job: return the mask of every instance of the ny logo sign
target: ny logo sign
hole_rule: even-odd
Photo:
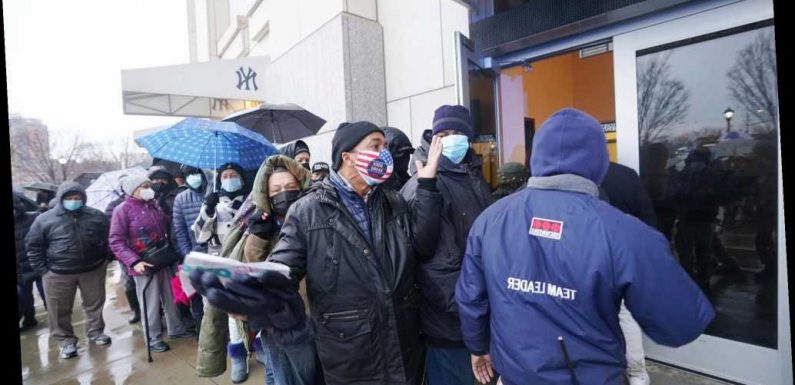
[[[257,73],[249,67],[247,68],[248,72],[244,71],[243,67],[240,67],[236,72],[238,77],[238,81],[237,88],[241,90],[244,85],[246,90],[250,90],[250,83],[252,84],[255,91],[259,89],[256,84],[256,79]]]

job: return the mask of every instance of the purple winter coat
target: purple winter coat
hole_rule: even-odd
[[[154,199],[147,202],[127,196],[123,203],[116,207],[113,211],[109,234],[109,247],[117,259],[125,265],[132,276],[142,276],[133,270],[133,265],[141,260],[140,255],[148,246],[166,237],[167,231],[166,222],[167,218]]]

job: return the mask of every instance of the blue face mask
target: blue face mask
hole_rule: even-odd
[[[74,211],[79,209],[84,206],[83,205],[83,201],[81,200],[64,200],[63,203],[64,209],[68,211]]]
[[[236,192],[242,189],[242,183],[240,178],[229,178],[231,179],[226,179],[221,181],[221,187],[224,191],[232,193]]]
[[[196,189],[200,188],[202,184],[202,178],[200,174],[191,174],[186,177],[186,182],[191,188]]]
[[[460,163],[465,156],[469,147],[469,141],[467,136],[463,135],[449,135],[442,138],[442,145],[443,147],[442,154],[452,162],[456,164]]]

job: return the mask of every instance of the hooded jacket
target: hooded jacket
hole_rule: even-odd
[[[491,202],[491,192],[483,177],[481,168],[482,163],[473,150],[469,149],[463,160],[457,165],[442,155],[436,180],[436,185],[442,197],[441,215],[435,250],[432,254],[422,255],[417,274],[417,281],[423,295],[420,310],[422,330],[429,346],[441,348],[464,348],[461,335],[459,318],[454,294],[466,245],[466,239],[473,222]],[[432,135],[431,130],[426,130],[423,135],[422,145],[414,152],[414,159],[426,163]],[[412,202],[416,197],[418,184],[416,172],[400,191],[406,200]]]
[[[626,215],[598,198],[598,187],[608,168],[605,138],[597,121],[574,109],[565,109],[552,116],[536,134],[531,161],[534,174],[526,189],[504,198],[487,209],[475,222],[470,233],[456,293],[465,344],[475,355],[490,353],[496,370],[506,385],[529,384],[569,384],[572,380],[559,338],[566,347],[576,376],[589,384],[625,384],[625,344],[617,316],[622,299],[645,333],[657,343],[677,347],[697,339],[716,315],[706,297],[670,253],[670,246],[662,235],[636,218]]]
[[[156,199],[161,209],[168,218],[171,218],[175,198],[178,193],[177,186],[172,173],[164,166],[157,165],[150,168],[147,174],[150,180],[158,173],[165,174],[169,182],[164,186],[165,190],[156,193]]]
[[[248,262],[260,262],[266,259],[274,245],[278,240],[279,234],[278,230],[271,239],[263,239],[257,236],[246,232],[248,218],[256,209],[260,209],[270,214],[272,210],[268,198],[268,179],[275,169],[279,167],[285,167],[298,180],[302,190],[306,189],[311,183],[311,173],[291,158],[281,155],[276,155],[268,158],[262,165],[256,175],[253,185],[253,190],[236,214],[233,224],[234,229],[224,243],[221,255],[241,261]],[[229,324],[224,313],[208,305],[205,310],[200,331],[196,371],[199,377],[216,377],[225,371],[227,354],[226,345]],[[246,330],[242,322],[238,321],[235,326],[240,330]]]
[[[285,145],[278,150],[279,154],[286,156],[292,159],[294,159],[296,155],[302,152],[306,152],[311,154],[308,146],[303,140],[297,140],[293,142]]]
[[[381,127],[388,144],[388,149],[394,160],[394,172],[387,181],[381,185],[399,191],[403,186],[409,180],[410,176],[408,172],[409,168],[409,163],[411,156],[415,151],[409,138],[402,130],[391,127]]]
[[[86,205],[75,211],[67,211],[63,206],[62,200],[65,196],[75,193],[82,195],[84,204],[86,200],[85,189],[77,182],[65,182],[59,188],[55,199],[56,203],[55,207],[40,215],[34,220],[26,237],[26,249],[30,265],[38,274],[43,275],[49,271],[61,274],[79,274],[97,269],[109,260],[108,243],[107,239],[108,229],[108,221],[104,213]]]

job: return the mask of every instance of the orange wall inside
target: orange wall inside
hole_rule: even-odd
[[[565,107],[572,107],[585,111],[601,122],[615,122],[615,106],[613,60],[612,52],[580,59],[578,50],[569,53],[545,59],[532,63],[532,70],[528,72],[521,65],[502,70],[512,76],[522,76],[526,104],[525,111],[526,116],[535,120],[536,131],[555,112]],[[616,160],[615,142],[608,145],[611,160]],[[514,144],[506,144],[505,148],[511,148],[517,145],[523,147],[523,142]]]

